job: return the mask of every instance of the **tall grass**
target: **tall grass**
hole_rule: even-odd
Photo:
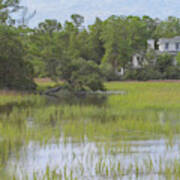
[[[103,142],[107,145],[104,150],[109,154],[128,153],[131,151],[131,146],[123,143],[119,143],[118,150],[109,148],[113,145],[110,143],[115,141],[122,142],[129,140],[158,139],[164,138],[168,140],[167,146],[173,146],[173,139],[180,134],[180,83],[173,82],[130,82],[122,83],[113,82],[104,84],[108,90],[119,90],[127,92],[122,95],[109,95],[105,103],[97,106],[95,103],[84,104],[80,103],[71,104],[61,103],[61,99],[55,103],[50,99],[43,96],[24,93],[10,92],[0,91],[0,170],[7,167],[8,161],[13,155],[18,159],[20,159],[23,148],[27,147],[29,143],[36,142],[43,146],[53,141],[58,144],[60,137],[63,137],[65,143],[68,138],[72,138],[72,142],[78,142],[83,143],[87,139],[91,142]],[[143,168],[138,163],[130,165],[127,169],[120,164],[116,165],[112,164],[113,166],[105,165],[103,159],[96,165],[96,174],[102,176],[113,176],[133,174],[137,175],[143,174],[147,174],[147,168],[149,174],[153,174],[154,171],[152,162],[146,162],[145,173]],[[179,173],[179,165],[176,160],[172,167],[161,168],[155,173],[165,176],[170,174],[174,176]],[[61,178],[65,178],[64,171],[57,174],[55,170],[48,170],[48,174],[40,176],[52,179],[54,177]],[[34,179],[39,179],[38,172],[34,174]],[[72,175],[76,172],[68,170]],[[84,173],[83,166],[80,173]]]

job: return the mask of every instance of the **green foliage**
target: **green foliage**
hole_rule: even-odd
[[[71,89],[82,90],[87,89],[94,90],[103,89],[102,80],[103,79],[97,64],[93,62],[89,61],[91,56],[91,50],[89,46],[89,34],[85,29],[80,31],[80,27],[83,22],[83,18],[79,15],[72,15],[72,22],[66,22],[64,27],[60,28],[60,23],[53,20],[47,20],[43,23],[40,23],[38,28],[35,32],[30,35],[30,41],[28,49],[28,53],[30,54],[29,58],[32,59],[33,65],[35,66],[36,74],[39,76],[46,75],[54,80],[60,79],[65,81]]]
[[[156,69],[163,74],[163,78],[170,79],[179,79],[180,75],[180,67],[176,66],[175,65],[175,57],[171,55],[164,53],[166,54],[159,55],[157,59],[156,65]]]
[[[81,26],[84,22],[84,17],[78,14],[75,14],[71,15],[71,17],[72,21],[73,19],[73,24],[74,24],[76,28],[80,28]]]
[[[117,75],[115,74],[117,73],[115,73],[113,68],[111,64],[107,63],[102,63],[100,66],[100,68],[104,78],[108,81],[118,80],[121,78]]]
[[[125,80],[134,80],[145,81],[149,80],[162,79],[163,75],[158,71],[152,67],[147,67],[149,66],[139,69],[134,69],[128,70],[125,74],[123,78]]]
[[[167,79],[180,79],[180,67],[172,66],[170,66],[166,68],[165,77]]]
[[[5,87],[11,89],[23,89],[21,90],[31,89],[35,88],[35,84],[33,82],[33,68],[31,64],[28,61],[24,60],[25,50],[22,43],[21,44],[21,39],[20,35],[16,29],[8,26],[1,25],[0,28],[0,37],[1,41],[0,46],[0,88]]]
[[[168,55],[157,56],[156,52],[152,50],[146,53],[147,47],[147,40],[153,38],[157,41],[161,37],[172,37],[180,34],[180,22],[179,18],[171,17],[163,21],[146,16],[141,17],[133,16],[112,16],[103,21],[97,17],[95,23],[85,28],[83,25],[84,21],[84,17],[78,14],[72,14],[70,21],[66,21],[64,25],[54,19],[47,19],[43,22],[40,22],[37,28],[31,29],[24,25],[14,28],[14,24],[18,22],[11,18],[11,13],[24,8],[19,6],[19,0],[5,0],[0,2],[0,16],[1,32],[0,36],[1,40],[0,50],[4,59],[9,59],[5,62],[0,62],[2,65],[0,68],[3,69],[8,66],[5,72],[9,75],[4,75],[5,70],[1,70],[1,76],[4,78],[1,81],[1,87],[23,87],[20,82],[20,71],[25,80],[21,80],[21,82],[25,82],[23,89],[26,89],[28,82],[32,82],[33,77],[48,77],[56,81],[60,78],[67,81],[68,84],[77,85],[77,89],[83,89],[85,88],[96,89],[95,86],[101,89],[99,78],[109,80],[118,80],[123,78],[117,76],[117,71],[122,68],[127,72],[124,79],[132,77],[132,79],[167,78],[179,78],[179,69],[172,64],[172,58]],[[145,57],[148,62],[142,65],[142,69],[136,70],[131,70],[132,58],[135,53],[146,54]],[[83,59],[82,63],[86,69],[93,66],[92,73],[86,74],[79,71],[75,62],[79,63],[79,59]],[[102,73],[95,72],[96,67],[88,62],[92,61],[100,68]],[[180,65],[179,54],[176,58],[178,64]],[[22,17],[24,24],[26,17]],[[84,79],[79,75],[83,73]],[[12,72],[11,78],[9,72]],[[94,83],[97,78],[97,84]],[[78,81],[74,76],[79,78]],[[87,75],[90,78],[87,80]],[[27,14],[27,7],[25,11]],[[74,73],[73,77],[72,72]]]
[[[61,65],[60,70],[60,78],[64,80],[69,84],[71,88],[77,91],[84,90],[94,90],[92,91],[99,90],[104,90],[103,81],[102,75],[100,70],[98,66],[92,61],[85,61],[84,59],[78,58],[80,59],[71,60],[67,61],[67,60]]]
[[[94,24],[90,26],[89,27],[89,36],[88,40],[89,44],[88,42],[89,52],[90,52],[89,55],[89,59],[93,60],[94,61],[98,64],[101,64],[101,61],[105,53],[104,44],[102,38],[101,40],[101,35],[103,31],[104,27],[103,29],[103,21],[101,19],[97,18],[96,19],[96,20]]]
[[[143,16],[142,18],[135,16],[110,16],[107,20],[103,21],[97,17],[94,24],[89,26],[87,29],[83,27],[84,19],[81,15],[73,14],[70,21],[66,21],[64,25],[55,20],[46,20],[39,24],[38,28],[34,29],[28,37],[29,41],[27,42],[28,46],[28,52],[27,59],[31,61],[34,67],[36,76],[39,77],[51,77],[54,81],[62,77],[62,67],[68,67],[67,63],[70,63],[76,59],[83,59],[87,61],[91,60],[100,66],[103,73],[104,79],[111,80],[116,80],[121,79],[115,74],[120,68],[124,68],[127,72],[125,77],[130,77],[132,73],[138,74],[138,79],[161,78],[170,77],[173,75],[167,75],[166,71],[166,67],[171,66],[168,62],[166,57],[163,57],[164,61],[159,59],[156,64],[154,59],[157,59],[157,55],[155,51],[151,50],[146,53],[147,47],[147,40],[153,38],[156,40],[161,37],[159,32],[163,32],[163,37],[168,37],[170,32],[177,32],[173,35],[179,35],[178,26],[179,18],[169,17],[168,20],[161,21],[158,19],[154,19],[148,16]],[[147,61],[147,63],[143,65],[141,70],[135,70],[131,71],[131,64],[133,55],[137,53],[144,54]],[[178,73],[178,69],[174,69],[174,72]],[[67,72],[64,76],[70,76]],[[145,78],[146,70],[148,74]],[[168,71],[168,74],[173,74]],[[145,77],[140,78],[141,75]],[[163,31],[160,29],[166,29]],[[172,71],[173,67],[170,68]]]
[[[180,66],[180,52],[179,52],[176,57],[177,65]]]
[[[27,57],[33,64],[35,68],[35,73],[37,77],[45,77],[45,76],[53,78],[51,79],[56,79],[57,74],[56,69],[58,59],[62,58],[63,56],[63,51],[62,47],[63,45],[59,39],[59,35],[57,34],[60,30],[61,32],[61,27],[60,23],[59,23],[54,20],[47,20],[43,23],[39,23],[39,28],[32,33],[29,37],[28,49],[28,53]]]
[[[149,51],[146,56],[148,63],[147,65],[141,68],[137,69],[129,69],[126,73],[124,77],[124,79],[141,80],[145,80],[162,79],[179,79],[180,77],[180,68],[174,64],[175,59],[173,58],[175,57],[166,53],[159,55],[154,54],[154,52],[153,51]]]
[[[172,17],[174,16],[170,16],[166,19],[168,20],[162,21],[160,21],[160,22],[157,26],[154,32],[155,37],[159,38],[164,37],[168,38],[180,35],[180,18]]]
[[[11,13],[13,13],[17,11],[21,8],[23,8],[19,6],[19,0],[0,0],[0,24],[8,24],[12,25],[16,22],[15,21],[11,16]]]
[[[49,33],[49,34],[51,37],[53,32],[57,32],[61,30],[62,26],[61,23],[57,22],[57,20],[52,20],[48,19],[46,20],[45,21],[45,22],[40,23],[38,27],[38,30],[41,32],[47,34],[45,33]]]
[[[113,16],[111,17],[105,21],[104,25],[104,29],[102,34],[101,37],[104,42],[104,46],[106,50],[103,60],[112,64],[113,67],[115,68],[119,66],[124,67],[130,62],[132,57],[135,53],[140,52],[146,49],[146,42],[148,38],[148,32],[146,28],[146,24],[139,17],[135,17],[131,16],[127,17],[122,16],[122,17]]]
[[[145,55],[145,58],[149,66],[154,66],[154,65],[156,61],[157,55],[155,50],[151,49],[147,51]]]
[[[163,54],[158,56],[157,59],[156,64],[156,68],[162,73],[164,73],[169,66],[173,66],[173,61],[174,57],[173,56],[166,53]]]

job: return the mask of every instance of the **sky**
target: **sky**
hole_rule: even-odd
[[[175,16],[180,18],[180,0],[22,0],[21,4],[28,7],[30,13],[36,10],[37,13],[29,23],[29,25],[34,27],[40,22],[44,21],[46,19],[56,19],[62,23],[66,20],[68,20],[71,15],[75,13],[85,16],[85,25],[93,24],[96,17],[98,17],[104,20],[105,19],[112,15],[137,15],[139,16],[148,15],[154,18],[157,17],[161,19],[165,19],[169,16]]]

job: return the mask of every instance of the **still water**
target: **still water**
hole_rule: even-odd
[[[10,157],[7,168],[9,172],[10,169],[11,173],[17,172],[19,178],[23,179],[22,174],[29,174],[29,178],[33,180],[33,173],[36,172],[41,176],[41,174],[45,174],[48,166],[52,172],[54,169],[57,173],[62,174],[62,179],[65,179],[67,177],[71,178],[71,173],[73,178],[82,179],[120,179],[165,179],[166,176],[159,174],[160,168],[165,169],[165,163],[167,163],[170,167],[174,160],[180,160],[180,142],[177,141],[173,147],[168,147],[166,141],[161,139],[161,140],[133,141],[123,142],[130,147],[128,150],[122,150],[123,143],[121,141],[121,148],[118,142],[112,142],[112,147],[106,147],[105,143],[100,143],[90,142],[86,139],[83,143],[81,142],[74,142],[70,139],[63,143],[63,137],[58,144],[50,143],[48,145],[42,146],[34,142],[30,142],[28,146],[21,149],[21,156],[19,160],[14,157]],[[139,168],[142,168],[137,176],[136,167],[137,163]],[[132,165],[132,169],[129,170],[129,175],[127,172]],[[118,165],[122,165],[122,169],[119,168]],[[149,173],[148,168],[152,168]]]
[[[94,97],[87,100],[83,101],[70,104],[60,103],[56,101],[47,100],[40,103],[25,102],[21,103],[6,104],[6,106],[1,106],[0,115],[1,120],[0,129],[0,179],[16,179],[20,180],[29,179],[76,179],[80,180],[89,179],[99,180],[108,179],[124,179],[122,180],[135,179],[149,180],[152,179],[178,179],[180,172],[180,143],[178,134],[172,137],[168,134],[169,130],[165,120],[168,118],[177,117],[165,112],[160,111],[136,112],[133,111],[127,115],[127,111],[116,109],[111,109],[104,97],[99,99]],[[141,120],[141,117],[148,119],[150,117],[150,121]],[[152,130],[158,134],[147,132]]]

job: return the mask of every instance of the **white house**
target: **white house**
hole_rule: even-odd
[[[177,36],[173,38],[163,38],[159,39],[158,46],[159,44],[159,51],[162,52],[167,52],[171,54],[177,55],[178,52],[180,52],[180,36]]]
[[[165,52],[170,54],[176,56],[179,51],[180,53],[180,36],[177,36],[173,38],[162,38],[157,41],[151,39],[147,41],[148,47],[148,49],[151,49],[156,50],[154,51],[158,54],[166,53]],[[141,68],[142,66],[142,64],[146,63],[146,61],[142,55],[143,54],[135,54],[133,57],[132,62],[133,68]],[[176,61],[174,57],[174,63],[176,66]]]

